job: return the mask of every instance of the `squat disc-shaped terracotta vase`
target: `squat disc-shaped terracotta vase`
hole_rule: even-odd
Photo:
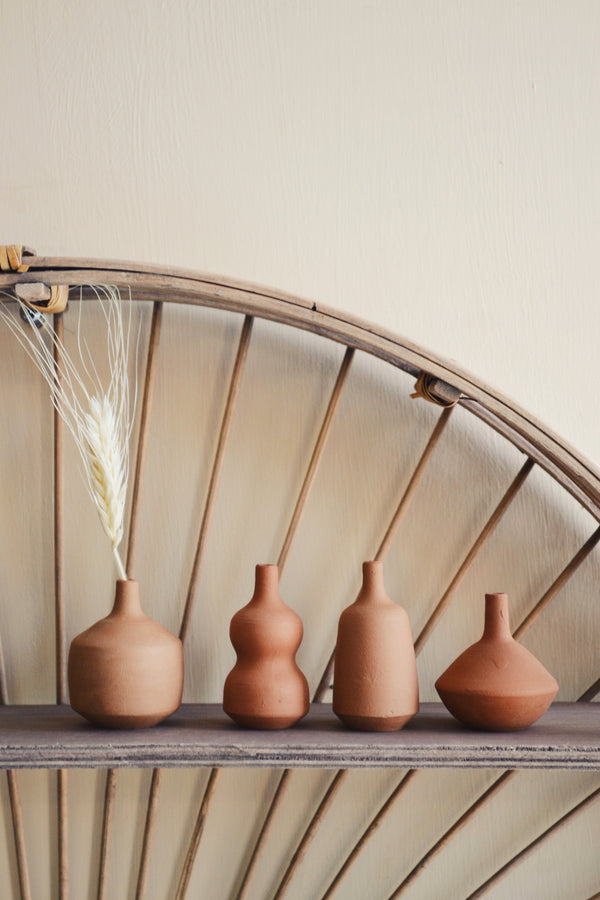
[[[532,653],[513,639],[509,626],[508,599],[506,593],[492,593],[485,596],[485,624],[482,638],[462,653],[437,680],[436,688],[444,704],[455,717],[466,725],[476,729],[496,731],[512,731],[524,729],[535,722],[547,709],[558,691],[558,683]]]
[[[68,662],[68,681],[72,708],[94,724],[111,728],[137,728],[155,725],[174,712],[181,703],[183,684],[183,650],[181,640],[143,613],[140,603],[138,582],[134,580],[119,581],[116,586],[115,602],[111,613],[75,638],[71,643]]]
[[[392,601],[386,593],[383,578],[383,565],[381,560],[363,563],[363,585],[356,601],[342,612],[339,622],[335,657],[333,699],[333,711],[345,725],[355,730],[391,731],[400,729],[417,713],[419,704],[416,662],[410,622],[404,609]]]
[[[239,725],[259,729],[281,729],[291,726],[307,714],[309,707],[309,688],[305,677],[295,662],[295,655],[303,637],[303,627],[300,617],[282,601],[279,591],[279,573],[277,565],[256,565],[255,590],[250,602],[233,616],[230,627],[230,638],[237,655],[237,662],[225,680],[223,704],[224,711]]]

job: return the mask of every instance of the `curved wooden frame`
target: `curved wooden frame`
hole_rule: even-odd
[[[380,358],[416,377],[423,371],[451,385],[461,392],[459,403],[499,432],[546,470],[600,521],[600,471],[565,441],[508,398],[453,363],[397,335],[339,311],[283,292],[241,281],[206,275],[176,268],[160,268],[144,264],[31,256],[27,258],[28,272],[0,273],[0,289],[12,288],[16,283],[39,282],[50,285],[77,285],[109,283],[130,290],[135,299],[183,303],[212,307],[270,320],[307,330]]]

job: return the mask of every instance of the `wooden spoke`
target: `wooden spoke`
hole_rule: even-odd
[[[289,769],[285,769],[279,778],[275,792],[253,848],[251,855],[243,875],[236,895],[234,900],[242,900],[246,897],[254,870],[260,856],[260,851],[264,846],[270,833],[293,771]]]
[[[322,820],[342,785],[348,770],[343,769],[336,772],[323,798],[311,820],[294,854],[272,899],[277,900],[284,896],[294,873],[303,859],[315,835]]]
[[[229,392],[224,412],[210,479],[203,515],[196,547],[187,596],[180,628],[179,636],[184,643],[188,631],[199,579],[201,565],[208,529],[212,514],[227,440],[229,433],[236,401],[239,390],[244,365],[248,349],[254,321],[252,317],[245,317],[230,384]]]
[[[405,773],[396,787],[372,820],[357,842],[322,896],[321,900],[327,900],[332,894],[356,859],[371,836],[379,827],[387,814],[394,805],[402,793],[414,778],[418,770],[412,769]]]
[[[207,815],[211,799],[214,792],[220,769],[212,769],[204,792],[202,801],[186,856],[175,896],[175,900],[184,900],[189,884],[200,841]]]
[[[147,352],[147,355],[137,450],[133,484],[129,528],[127,555],[125,568],[129,578],[134,576],[138,542],[139,503],[145,468],[148,428],[148,424],[152,406],[156,368],[157,351],[159,343],[162,323],[163,305],[162,301],[154,301]]]
[[[105,791],[103,809],[104,809],[101,839],[99,873],[97,891],[97,900],[106,900],[107,882],[108,859],[114,811],[114,803],[116,788],[116,769],[109,769],[106,774]]]
[[[8,783],[9,797],[17,862],[17,867],[21,900],[32,900],[31,890],[22,814],[22,810],[16,774],[14,771],[9,770],[6,774]]]
[[[600,787],[598,787],[543,832],[507,862],[465,899],[468,900],[475,900],[486,892],[488,888],[501,879],[504,874],[517,863],[527,857],[538,845],[575,815],[586,807],[593,803],[600,794]]]
[[[211,519],[225,451],[253,327],[253,317],[246,316],[242,328],[237,353],[232,373],[228,395],[224,411],[197,543],[179,635],[184,644],[188,631],[196,595],[204,549]],[[155,769],[151,780],[136,894],[136,900],[144,900],[147,876],[150,859],[150,851],[155,829],[155,811],[160,787],[160,771]],[[209,789],[205,794],[188,850],[184,870],[182,874],[178,896],[184,897],[185,893],[202,833],[204,822],[216,782],[217,769],[212,769],[209,781]]]
[[[494,796],[516,773],[512,770],[505,772],[491,784],[488,788],[454,823],[418,862],[390,896],[388,900],[395,900],[400,897],[412,882],[424,869],[427,865],[446,845],[470,820],[484,804]]]
[[[64,423],[59,413],[55,408],[54,415],[54,591],[55,603],[56,699],[59,704],[68,702],[68,695],[66,683],[66,654],[63,576],[64,538],[64,509],[63,492],[64,482]],[[58,864],[59,896],[60,900],[68,900],[69,888],[68,863],[68,776],[66,770],[59,770],[57,774],[58,834]],[[61,349],[64,336],[63,313],[53,315],[53,326],[56,339],[53,343],[54,349],[54,377],[59,384],[62,377],[62,366]]]
[[[141,413],[133,484],[127,550],[126,571],[130,578],[134,575],[136,558],[140,501],[146,457],[148,425],[152,405],[157,353],[161,333],[163,302],[154,301],[147,351]],[[101,847],[97,894],[98,900],[103,900],[106,888],[110,844],[113,822],[113,812],[117,775],[115,768],[107,771],[103,814]]]
[[[519,639],[541,613],[588,556],[595,547],[600,539],[600,527],[598,527],[576,555],[572,559],[559,576],[540,600],[533,608],[513,634],[514,639]]]
[[[517,494],[534,466],[533,460],[528,458],[511,484],[487,522],[459,568],[447,589],[428,619],[415,641],[415,650],[417,654],[421,651],[427,639],[449,604],[457,589],[471,567],[477,556],[490,537],[514,498]]]
[[[140,900],[145,894],[147,883],[149,860],[154,834],[156,819],[158,801],[162,776],[162,769],[156,767],[152,773],[151,785],[149,793],[149,797],[143,837],[141,858],[138,873],[138,878],[135,896],[136,900]]]
[[[310,461],[280,553],[278,560],[278,564],[281,573],[284,567],[312,484],[330,431],[333,420],[352,361],[354,354],[354,348],[347,348],[314,449]]]

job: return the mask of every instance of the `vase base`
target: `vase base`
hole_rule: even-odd
[[[130,729],[136,729],[152,727],[164,721],[173,711],[152,714],[130,715],[118,715],[102,713],[97,713],[84,712],[73,707],[77,713],[83,716],[87,721],[96,726],[108,729],[117,729],[121,730]]]
[[[538,695],[515,697],[492,697],[446,691],[436,688],[444,704],[451,714],[465,726],[476,730],[506,732],[521,731],[535,723],[546,712],[557,691],[553,690]]]
[[[414,716],[416,712],[405,715],[388,717],[382,716],[367,716],[347,715],[333,710],[342,723],[351,730],[368,731],[397,731],[403,728],[406,723]]]
[[[290,727],[296,724],[307,713],[303,713],[299,716],[266,716],[238,714],[225,709],[226,714],[238,725],[245,728],[257,730],[282,730]]]

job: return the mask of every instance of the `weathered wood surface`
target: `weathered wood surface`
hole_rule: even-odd
[[[521,733],[474,732],[461,727],[440,704],[426,703],[410,724],[398,733],[353,732],[342,727],[327,704],[313,704],[308,716],[294,728],[280,731],[251,731],[235,727],[217,704],[186,704],[163,725],[150,729],[114,731],[93,728],[67,706],[11,706],[0,709],[0,767],[7,768],[126,766],[224,766],[399,767],[483,767],[600,769],[600,704],[555,703],[539,722]]]

